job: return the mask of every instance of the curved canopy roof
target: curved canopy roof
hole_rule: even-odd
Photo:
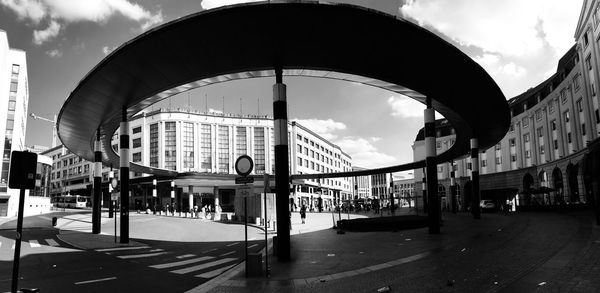
[[[109,55],[87,74],[68,97],[59,114],[57,126],[60,137],[65,146],[76,154],[92,162],[96,128],[101,131],[103,163],[119,167],[118,157],[111,148],[111,136],[118,127],[124,106],[129,118],[148,106],[170,96],[195,88],[236,79],[275,76],[274,68],[282,68],[284,76],[308,76],[336,79],[362,83],[405,95],[424,103],[427,96],[432,99],[434,109],[448,119],[456,131],[456,142],[452,148],[437,157],[439,161],[446,161],[468,153],[470,137],[478,137],[481,149],[493,146],[506,134],[510,121],[508,106],[504,96],[492,78],[476,63],[456,48],[432,33],[410,22],[384,13],[355,6],[301,1],[271,3],[263,2],[230,6],[204,11],[181,18],[153,29],[124,44]],[[131,164],[132,171],[158,174],[160,170]],[[405,165],[414,168],[425,164],[418,162]],[[374,103],[386,103],[367,96]],[[368,114],[356,109],[357,116]]]

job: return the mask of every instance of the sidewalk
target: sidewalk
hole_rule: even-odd
[[[389,292],[600,292],[600,227],[593,225],[591,213],[578,212],[566,215],[542,213],[484,214],[481,220],[475,220],[468,214],[443,214],[444,224],[441,235],[429,235],[426,228],[396,232],[378,232],[338,234],[332,229],[308,233],[292,234],[291,241],[292,260],[283,264],[270,255],[271,277],[245,278],[243,263],[229,272],[187,292],[376,292],[380,289]]]

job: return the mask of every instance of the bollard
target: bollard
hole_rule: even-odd
[[[52,225],[54,228],[57,224],[57,217],[53,217],[52,220]]]

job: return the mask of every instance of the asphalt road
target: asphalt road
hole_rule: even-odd
[[[95,249],[82,250],[60,240],[59,233],[82,233],[56,229],[51,226],[51,216],[77,218],[83,227],[89,225],[89,211],[68,211],[25,218],[19,275],[19,288],[40,288],[42,292],[184,292],[205,282],[243,261],[245,256],[244,241],[244,226],[237,224],[226,224],[202,220],[139,214],[130,214],[130,240],[144,244],[138,247]],[[9,292],[11,287],[14,250],[13,246],[15,233],[13,220],[0,226],[0,292]],[[264,232],[250,226],[248,240],[249,252],[259,252],[264,246]],[[114,220],[103,218],[102,232],[108,237],[114,232]]]

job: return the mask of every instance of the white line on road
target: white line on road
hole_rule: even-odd
[[[30,240],[29,243],[31,247],[32,248],[36,248],[41,247],[41,246],[37,240]]]
[[[199,265],[186,268],[178,270],[170,271],[173,273],[180,274],[184,274],[204,269],[218,265],[229,262],[237,260],[237,258],[225,258],[216,261]]]
[[[105,281],[118,279],[115,277],[108,277],[110,278],[106,278],[100,279],[92,280],[77,282],[73,283],[76,285],[78,285],[92,283]]]
[[[209,279],[207,278],[212,278],[222,273],[227,270],[236,265],[237,264],[233,264],[222,268],[211,271],[203,274],[197,275],[194,277],[199,277]]]
[[[239,242],[236,242],[231,244],[225,245],[228,247],[229,247],[239,244]]]
[[[131,250],[144,249],[151,248],[148,246],[137,246],[133,247],[121,247],[113,248],[97,249],[94,251],[101,252],[114,251],[127,250]]]
[[[215,251],[218,249],[216,248],[208,250],[207,250],[201,253],[203,253],[204,254],[210,252]]]
[[[180,259],[188,258],[197,256],[196,255],[192,254],[186,254],[184,255],[178,256],[175,258]]]
[[[51,246],[59,246],[59,243],[57,242],[53,239],[45,239],[46,242]]]
[[[129,255],[117,256],[118,258],[125,259],[142,258],[147,257],[151,257],[166,254],[169,252],[157,252],[159,253],[155,253],[141,254]]]
[[[164,251],[164,249],[151,249],[153,250],[149,250],[149,252],[155,252]]]
[[[237,251],[232,251],[225,253],[218,256],[224,256],[235,253]]]
[[[248,248],[251,248],[256,246],[259,244],[255,244],[248,246]]]
[[[167,268],[184,265],[190,264],[207,260],[212,259],[215,257],[206,256],[205,257],[201,257],[199,258],[182,261],[161,264],[149,266],[149,267],[159,269]]]

